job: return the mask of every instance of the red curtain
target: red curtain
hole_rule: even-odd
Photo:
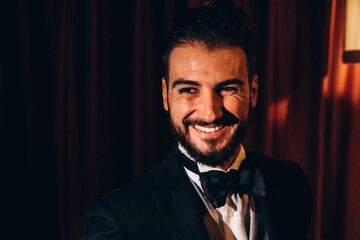
[[[47,1],[49,23],[53,23],[51,33],[54,55],[53,59],[56,85],[55,86],[55,98],[56,154],[57,164],[60,235],[62,239],[70,239],[79,234],[85,206],[89,205],[100,193],[104,193],[104,189],[110,189],[112,178],[112,165],[110,160],[112,152],[111,135],[112,128],[111,107],[110,48],[109,31],[109,2],[93,0],[87,5],[65,0],[60,2],[54,1]]]
[[[313,218],[308,235],[308,239],[360,239],[360,232],[358,225],[360,208],[357,203],[360,193],[360,118],[360,63],[344,64],[342,61],[345,13],[345,1],[335,0],[331,2],[283,1],[274,1],[269,2],[268,27],[266,57],[263,77],[265,78],[260,87],[264,88],[255,117],[256,125],[254,123],[248,135],[247,143],[249,147],[274,157],[297,162],[304,168],[308,175],[314,194],[314,205]]]
[[[360,220],[360,208],[358,202],[360,195],[360,86],[360,63],[342,63],[342,56],[344,49],[345,11],[345,1],[339,0],[333,0],[331,8],[328,55],[327,68],[326,74],[322,80],[321,101],[321,106],[319,112],[320,117],[319,130],[319,152],[317,177],[316,228],[316,239],[360,239],[360,234],[359,224]]]

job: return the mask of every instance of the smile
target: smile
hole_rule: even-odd
[[[214,127],[205,127],[197,125],[193,125],[194,127],[195,128],[200,131],[202,132],[211,133],[219,131],[224,127],[221,125]]]

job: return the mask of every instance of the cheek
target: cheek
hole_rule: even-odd
[[[240,119],[247,117],[249,110],[249,105],[250,103],[248,99],[244,99],[240,100],[235,98],[231,99],[228,99],[224,100],[224,107],[225,109],[236,117]]]
[[[173,101],[172,101],[168,104],[170,104],[170,115],[173,121],[174,121],[178,124],[181,122],[191,113],[193,104],[187,101],[182,101],[178,99],[179,100]]]

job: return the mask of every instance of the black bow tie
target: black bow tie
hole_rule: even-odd
[[[225,172],[214,170],[209,171],[200,173],[197,164],[193,161],[189,159],[181,153],[179,155],[179,159],[183,166],[195,173],[199,175],[201,184],[204,191],[208,199],[214,208],[218,208],[223,206],[226,202],[226,198],[229,192],[230,191],[239,193],[241,195],[245,194],[258,197],[265,197],[265,188],[264,183],[263,176],[260,170],[248,159],[244,159],[241,164],[239,170],[229,169],[231,171]]]

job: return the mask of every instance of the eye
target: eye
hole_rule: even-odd
[[[179,91],[180,94],[184,94],[182,93],[189,94],[196,93],[197,91],[197,89],[195,88],[181,88]]]
[[[226,87],[222,87],[218,89],[218,94],[222,96],[226,96],[234,94],[238,92],[238,88],[234,87],[224,86]]]

